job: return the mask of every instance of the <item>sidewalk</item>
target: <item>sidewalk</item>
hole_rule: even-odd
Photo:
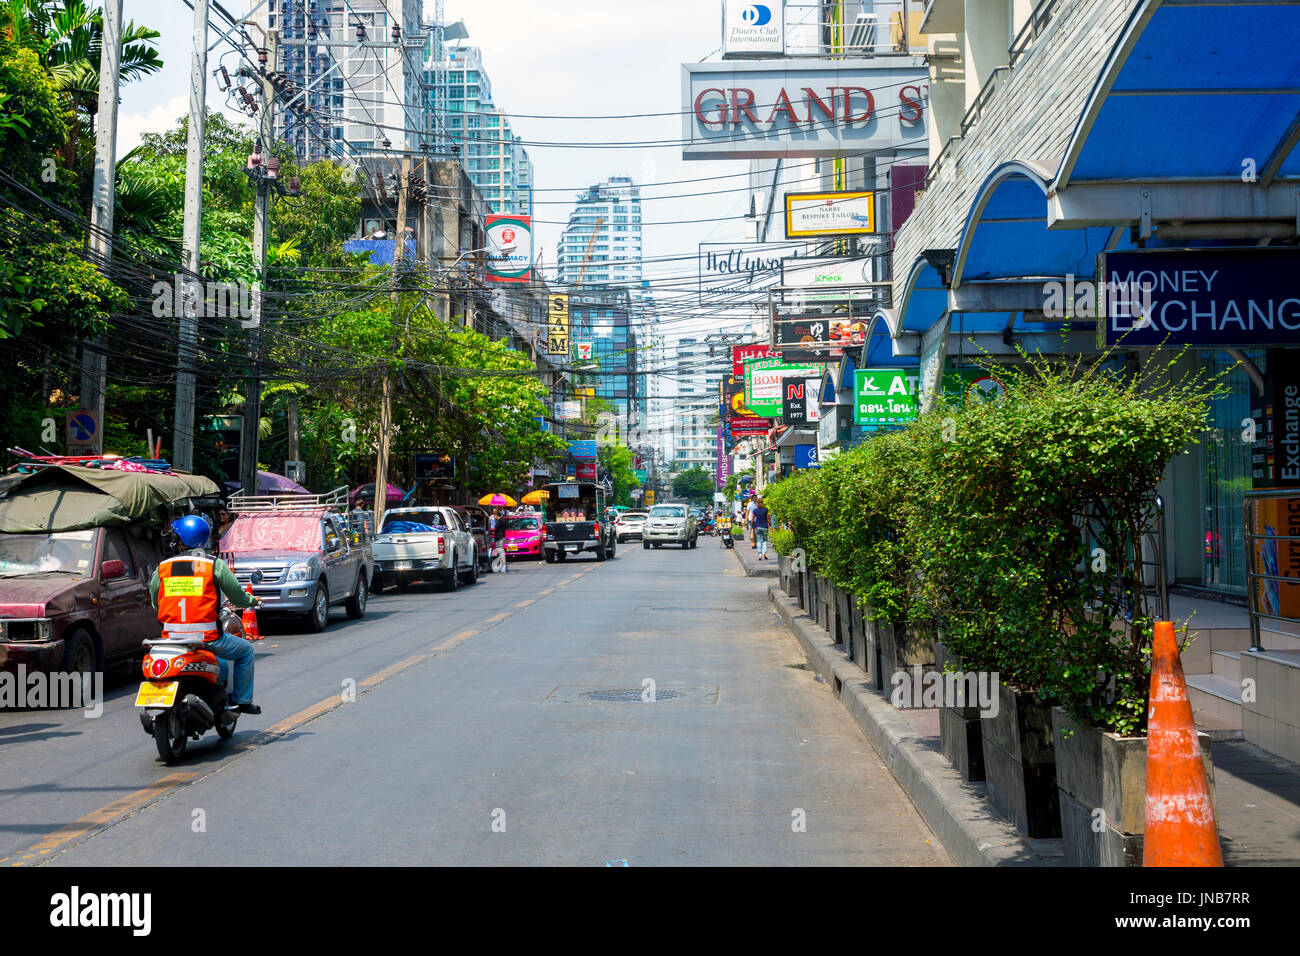
[[[1023,837],[987,804],[985,784],[966,782],[942,755],[937,710],[897,710],[867,683],[867,675],[845,654],[843,646],[832,644],[828,633],[774,585],[769,587],[770,599],[807,654],[810,663],[838,697],[958,865],[1062,865],[1063,853],[1060,840],[1033,840]],[[1300,866],[1300,767],[1274,756],[1243,740],[1217,740],[1212,745],[1218,823],[1225,866]],[[738,547],[737,552],[743,566],[754,559]]]
[[[751,546],[747,537],[735,539],[734,551],[745,572],[746,576],[753,577],[769,577],[780,578],[779,565],[776,553],[769,545],[768,553],[770,557],[763,561],[758,560],[756,549]]]

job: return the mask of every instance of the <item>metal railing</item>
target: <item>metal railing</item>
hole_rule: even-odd
[[[934,159],[924,179],[924,188],[928,190],[938,176],[943,166],[955,151],[956,145],[962,142],[962,136],[954,136],[949,138],[943,147]]]
[[[1009,64],[1014,67],[1019,57],[1025,53],[1044,32],[1065,0],[1044,0],[1036,5],[1029,18],[1013,40],[1009,49]]]
[[[1278,542],[1288,542],[1288,566],[1300,567],[1300,534],[1278,534],[1263,513],[1263,504],[1269,501],[1286,502],[1278,508],[1278,516],[1300,516],[1300,489],[1246,492],[1243,504],[1243,534],[1246,552],[1245,564],[1247,599],[1252,651],[1262,651],[1260,620],[1300,621],[1300,592],[1296,592],[1296,614],[1285,614],[1282,587],[1300,587],[1300,575],[1281,574]],[[1290,530],[1300,531],[1300,517],[1289,526]],[[1261,598],[1268,604],[1263,610],[1260,606]]]
[[[975,100],[965,114],[960,125],[960,135],[964,140],[970,129],[978,123],[985,109],[1001,85],[1002,79],[1010,75],[1010,66],[1002,66],[994,69],[977,95]]]
[[[340,486],[327,493],[316,495],[292,494],[246,495],[241,491],[229,496],[227,508],[233,513],[239,512],[292,511],[346,510],[348,503],[348,486]]]
[[[1131,622],[1137,617],[1147,617],[1153,620],[1167,620],[1170,609],[1167,577],[1165,565],[1166,533],[1163,499],[1158,495],[1151,495],[1145,502],[1136,541],[1121,542],[1125,554],[1104,556],[1107,568],[1113,568],[1113,576],[1107,584],[1105,598],[1109,605]],[[1105,543],[1105,537],[1097,532],[1111,524],[1111,518],[1105,500],[1087,502],[1074,519],[1089,554],[1085,564],[1092,559],[1092,545]],[[1131,567],[1141,579],[1141,594],[1132,596],[1144,606],[1139,607],[1130,599],[1124,573]]]

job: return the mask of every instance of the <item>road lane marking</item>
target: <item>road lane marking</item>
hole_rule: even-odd
[[[528,599],[518,603],[513,607],[520,608],[525,608],[534,603],[536,599]]]
[[[548,588],[539,592],[539,597],[543,597],[548,595],[554,592],[555,588]]]
[[[511,616],[511,612],[503,612],[486,619],[486,623],[497,623]]]
[[[360,682],[360,686],[367,687],[373,687],[411,666],[430,659],[433,655],[427,653],[416,655],[395,663]]]
[[[179,786],[199,776],[198,771],[186,772],[174,772],[135,792],[127,795],[47,835],[21,855],[11,866],[26,866],[26,861],[46,855],[52,851],[82,836],[107,824],[117,817],[141,806],[166,792]],[[11,859],[5,856],[0,862]]]
[[[479,629],[470,629],[459,634],[436,646],[432,649],[434,653],[449,649],[480,633]]]

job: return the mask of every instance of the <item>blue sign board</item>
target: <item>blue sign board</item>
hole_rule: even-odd
[[[795,445],[795,469],[801,469],[820,468],[820,463],[818,452],[818,446],[810,444]]]
[[[1105,253],[1102,288],[1096,292],[1106,345],[1146,346],[1181,345],[1217,348],[1300,344],[1300,294],[1295,277],[1300,271],[1300,249],[1247,247],[1235,249],[1140,250]],[[1082,301],[1077,295],[1072,305],[1077,309]]]
[[[597,447],[597,442],[593,440],[571,441],[569,449],[571,455],[574,459],[581,460],[594,460],[598,458]]]

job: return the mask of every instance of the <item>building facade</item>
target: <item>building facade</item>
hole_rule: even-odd
[[[635,301],[642,301],[643,264],[641,190],[630,177],[611,177],[608,181],[592,186],[581,194],[562,234],[557,252],[557,281],[561,284],[587,283],[627,288]],[[586,261],[590,246],[590,260]]]
[[[674,377],[676,384],[676,396],[673,403],[674,416],[672,469],[674,474],[701,467],[713,475],[717,465],[717,432],[720,425],[720,396],[722,380],[732,372],[732,346],[746,343],[752,339],[752,333],[717,333],[680,338],[674,345]]]

